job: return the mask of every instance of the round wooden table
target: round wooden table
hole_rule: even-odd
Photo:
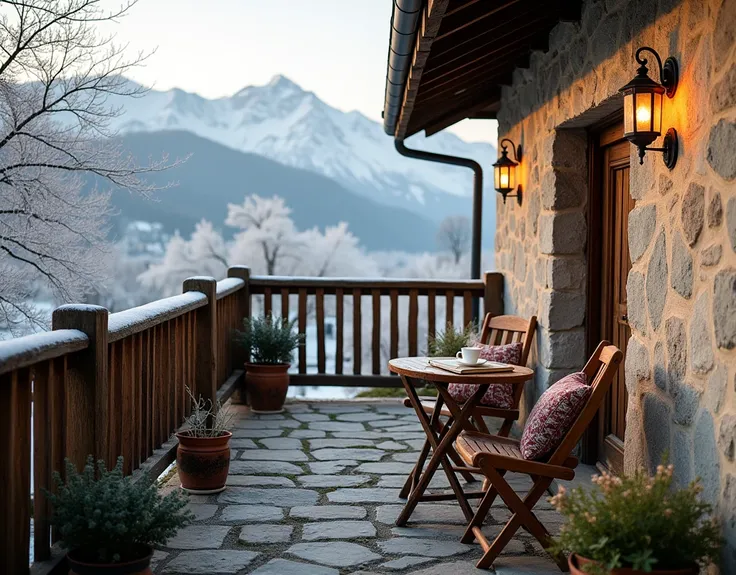
[[[473,516],[473,511],[455,473],[456,468],[461,467],[461,461],[453,446],[456,437],[464,430],[474,431],[469,419],[491,384],[506,384],[523,385],[534,377],[534,371],[524,366],[513,366],[513,371],[462,375],[431,366],[427,357],[408,357],[389,360],[389,370],[399,375],[408,397],[425,432],[426,441],[400,495],[407,498],[407,502],[396,522],[399,527],[406,523],[420,501],[438,501],[453,498],[457,500],[468,522]],[[454,494],[423,495],[435,472],[441,464]],[[438,390],[438,396],[431,419],[425,412],[416,391],[416,387],[424,387],[423,382],[429,382]],[[469,399],[461,405],[452,398],[447,390],[448,383],[473,384],[479,386]],[[443,404],[450,410],[451,418],[448,425],[443,426],[441,431],[436,430]],[[431,447],[433,453],[428,464],[423,468]],[[458,463],[454,469],[451,461]]]

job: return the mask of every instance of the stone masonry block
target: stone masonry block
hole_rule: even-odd
[[[542,293],[541,298],[541,307],[539,317],[540,324],[550,330],[568,330],[582,325],[585,317],[585,294],[556,291],[547,291]]]
[[[545,254],[575,254],[583,252],[586,244],[587,228],[584,214],[580,212],[569,212],[560,214],[548,213],[541,215],[539,220],[540,246],[540,251]]]
[[[553,257],[547,259],[547,282],[549,287],[556,290],[581,290],[585,287],[586,271],[586,264],[584,259],[572,257],[572,258]]]
[[[538,339],[540,347],[540,362],[549,369],[563,369],[570,368],[579,369],[583,367],[586,361],[585,352],[585,330],[581,327],[572,330],[551,332],[542,328],[538,333]]]

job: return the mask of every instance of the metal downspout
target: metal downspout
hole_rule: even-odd
[[[403,156],[428,161],[465,167],[472,169],[474,174],[473,184],[471,258],[471,279],[481,279],[481,248],[482,228],[483,172],[481,165],[472,159],[406,148],[403,140],[395,139],[395,149]],[[479,302],[475,297],[473,303],[473,317],[477,320],[479,316]]]

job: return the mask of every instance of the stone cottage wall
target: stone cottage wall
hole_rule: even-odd
[[[641,167],[632,146],[631,193],[637,204],[630,216],[629,244],[633,265],[627,284],[629,314],[632,331],[625,366],[629,396],[625,457],[626,469],[655,466],[664,450],[668,450],[682,484],[699,474],[704,480],[705,496],[718,505],[728,542],[725,573],[736,573],[736,144],[736,1],[594,0],[584,2],[581,23],[560,23],[550,35],[549,52],[534,52],[529,68],[515,71],[512,86],[504,88],[498,134],[523,144],[524,205],[497,200],[496,266],[506,277],[506,306],[511,312],[540,316],[536,358],[538,377],[527,393],[526,409],[547,386],[584,363],[585,336],[587,207],[588,191],[586,128],[622,106],[617,90],[635,74],[634,50],[643,45],[653,46],[663,58],[673,54],[679,61],[681,78],[676,98],[664,102],[663,129],[672,126],[679,132],[680,158],[671,173],[657,153],[648,153]]]

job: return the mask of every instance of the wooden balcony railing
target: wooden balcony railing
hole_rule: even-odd
[[[53,312],[52,331],[0,342],[0,443],[7,450],[0,464],[0,573],[29,573],[30,522],[33,518],[34,573],[50,573],[61,556],[53,545],[57,538],[49,526],[50,510],[42,489],[52,489],[51,472],[62,471],[65,457],[81,468],[89,453],[111,466],[119,455],[125,456],[125,472],[150,477],[157,477],[175,457],[176,442],[171,438],[191,410],[185,387],[210,399],[227,399],[241,380],[245,352],[233,346],[233,332],[250,313],[272,312],[297,319],[299,330],[315,334],[299,351],[292,380],[293,385],[350,385],[363,387],[397,385],[399,381],[384,374],[386,360],[401,353],[420,354],[437,327],[449,322],[464,324],[471,320],[474,300],[479,301],[481,311],[503,312],[502,275],[489,273],[481,280],[464,281],[271,277],[251,276],[248,267],[230,267],[227,278],[218,282],[206,276],[185,280],[182,294],[114,314],[99,306],[64,305]],[[308,359],[316,344],[314,366]]]

